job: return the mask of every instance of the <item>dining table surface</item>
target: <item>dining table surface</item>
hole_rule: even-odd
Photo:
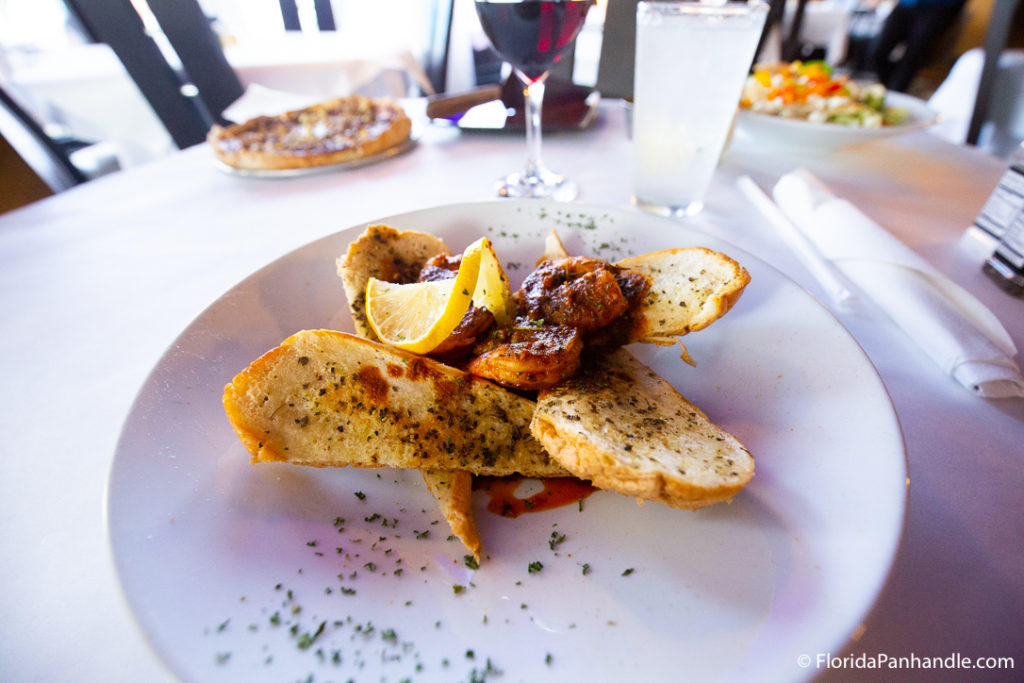
[[[361,168],[282,179],[243,178],[220,169],[204,144],[96,180],[0,216],[0,290],[4,322],[0,341],[3,387],[0,425],[10,439],[0,462],[0,679],[15,681],[160,681],[178,678],[150,645],[123,592],[110,545],[106,502],[112,465],[126,418],[150,372],[190,322],[235,284],[283,255],[340,230],[406,211],[494,200],[494,179],[520,165],[526,148],[520,133],[466,131],[416,118],[416,143],[402,155]],[[850,332],[880,376],[902,432],[907,467],[905,520],[888,578],[844,650],[852,655],[1013,657],[1016,670],[942,672],[951,680],[1018,680],[1024,661],[1024,398],[985,399],[968,392],[931,362],[896,325],[881,316],[835,308],[811,272],[737,188],[736,179],[747,174],[766,190],[791,169],[805,168],[984,304],[1001,320],[1018,348],[1024,348],[1024,300],[1007,295],[982,270],[983,253],[964,235],[1006,168],[1006,162],[968,146],[955,146],[924,130],[818,155],[734,138],[717,170],[702,213],[676,221],[757,256],[814,297]],[[629,106],[621,100],[604,100],[589,127],[544,136],[545,161],[578,182],[580,205],[617,208],[641,216],[632,204]],[[934,670],[897,671],[888,680],[936,680]],[[841,671],[842,680],[879,680],[879,670]],[[875,491],[855,492],[863,509],[871,508]],[[794,666],[794,679],[807,674]]]

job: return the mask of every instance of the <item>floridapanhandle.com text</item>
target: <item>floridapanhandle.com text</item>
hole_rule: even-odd
[[[941,656],[921,656],[914,654],[895,656],[883,653],[875,654],[864,653],[835,656],[830,653],[818,653],[814,655],[804,654],[797,656],[797,663],[801,668],[832,669],[904,670],[917,669],[956,670],[986,669],[1003,670],[1014,670],[1015,662],[1013,657],[988,656],[972,657],[957,653]]]

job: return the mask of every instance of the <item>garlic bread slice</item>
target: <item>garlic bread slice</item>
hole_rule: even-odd
[[[621,260],[615,265],[648,276],[651,285],[632,326],[629,340],[662,344],[676,343],[671,337],[703,329],[727,313],[739,299],[750,280],[750,274],[734,260],[725,254],[701,247],[690,247],[657,251]]]
[[[223,403],[232,425],[255,462],[283,462],[311,466],[387,467],[467,471],[476,474],[502,476],[517,473],[536,477],[567,476],[567,471],[551,460],[529,430],[534,402],[450,366],[346,333],[328,330],[312,330],[296,333],[249,365],[224,388]]]
[[[749,482],[754,473],[754,458],[736,438],[711,422],[707,416],[652,370],[638,361],[623,348],[590,360],[577,375],[552,389],[541,391],[530,429],[553,457],[575,476],[591,481],[596,487],[685,509],[694,509],[729,500]]]
[[[371,277],[387,282],[405,283],[415,282],[425,262],[434,255],[449,252],[444,242],[430,234],[416,231],[401,231],[386,225],[369,225],[360,236],[350,244],[345,255],[336,260],[337,272],[342,281],[357,334],[367,339],[378,340],[367,320],[365,309],[367,283]]]
[[[421,474],[428,489],[438,503],[441,513],[449,524],[452,533],[470,551],[477,562],[481,560],[482,547],[472,511],[472,475],[467,471],[422,470]]]

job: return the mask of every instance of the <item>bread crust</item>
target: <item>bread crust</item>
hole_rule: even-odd
[[[324,166],[360,160],[377,155],[406,141],[411,134],[411,120],[397,103],[389,99],[373,99],[355,94],[274,116],[262,116],[225,127],[214,125],[207,135],[207,141],[217,158],[230,167],[242,170],[290,170]]]
[[[309,330],[296,333],[249,365],[224,388],[223,402],[227,416],[254,462],[281,462],[318,467],[341,466],[463,470],[476,474],[503,476],[517,473],[535,477],[569,476],[567,472],[550,458],[528,429],[535,403],[486,381],[438,362],[348,334],[329,330]]]
[[[421,474],[428,489],[438,503],[439,508],[449,525],[453,535],[457,537],[473,555],[479,563],[481,557],[482,547],[472,510],[472,475],[467,471],[423,470]]]
[[[748,450],[733,436],[710,421],[706,415],[649,368],[635,359],[628,351],[621,349],[592,360],[577,376],[540,394],[530,429],[555,460],[579,478],[590,480],[597,487],[683,509],[694,509],[729,500],[749,482],[754,473],[754,460]]]
[[[669,337],[685,334],[702,329],[727,313],[739,299],[750,280],[750,275],[739,263],[725,254],[701,247],[689,247],[657,251],[619,261],[616,265],[646,275],[652,283],[631,333],[630,341],[658,343],[673,343]]]
[[[400,231],[388,225],[369,225],[359,237],[349,245],[345,255],[336,260],[337,272],[342,281],[357,334],[365,338],[378,341],[377,337],[367,320],[365,312],[366,289],[370,276],[382,281],[403,283],[414,282],[426,261],[434,255],[450,253],[444,242],[430,234],[416,231]]]

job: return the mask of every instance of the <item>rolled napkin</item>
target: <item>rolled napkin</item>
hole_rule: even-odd
[[[274,116],[292,110],[297,110],[315,104],[323,98],[315,96],[293,93],[268,88],[258,84],[251,84],[246,89],[243,94],[223,111],[222,115],[226,120],[237,123],[241,123],[259,116]]]
[[[882,310],[938,365],[967,389],[986,398],[1024,397],[1024,380],[1013,357],[1018,353],[1013,340],[992,312],[963,288],[951,281],[847,201],[836,197],[816,178],[805,170],[799,169],[783,176],[774,187],[773,196],[780,208],[825,257]]]

